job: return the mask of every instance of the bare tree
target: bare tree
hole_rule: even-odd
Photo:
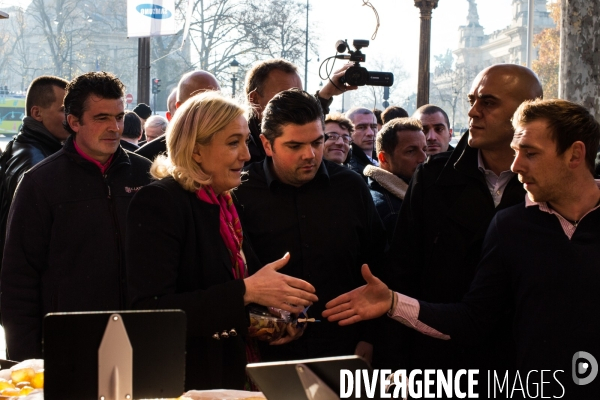
[[[26,86],[34,77],[38,69],[36,61],[33,54],[30,50],[30,45],[27,40],[27,34],[28,26],[25,13],[23,9],[19,9],[11,14],[10,28],[11,34],[10,53],[6,55],[10,57],[11,62],[7,65],[7,69],[12,77],[20,77],[19,88],[20,91],[26,91]],[[17,87],[17,82],[13,79],[13,89]]]
[[[306,46],[306,4],[297,0],[248,0],[247,5],[248,11],[243,15],[245,34],[249,37],[251,42],[261,50],[257,55],[273,58],[282,58],[294,63],[300,64],[304,62]],[[309,51],[316,55],[317,49],[313,33],[309,26]]]
[[[388,72],[392,72],[394,76],[394,83],[389,89],[389,97],[388,101],[391,105],[395,104],[400,105],[404,101],[404,97],[400,90],[401,82],[407,79],[409,75],[404,68],[402,63],[399,58],[372,57],[368,62],[360,65],[371,71]],[[384,109],[383,105],[385,88],[380,86],[362,86],[352,95],[352,106],[363,106],[371,109],[375,108]]]
[[[9,24],[0,24],[0,88],[3,89],[4,85],[8,85],[7,79],[8,77],[9,63],[9,59],[13,53],[13,49],[10,41],[11,37],[9,28]],[[15,18],[13,13],[12,19]]]
[[[436,63],[434,78],[431,82],[431,103],[445,109],[449,115],[451,122],[451,128],[455,130],[458,124],[466,126],[467,91],[471,82],[475,75],[475,71],[471,68],[465,66],[457,67],[454,64],[454,59],[449,49],[445,54],[434,56]]]
[[[27,10],[27,14],[31,16],[36,22],[34,29],[35,34],[42,35],[44,44],[38,48],[38,54],[44,55],[48,72],[54,75],[70,79],[74,74],[74,64],[78,62],[79,56],[76,52],[76,48],[84,47],[89,40],[90,30],[86,28],[87,18],[84,10],[86,5],[83,0],[32,0]]]
[[[267,58],[280,57],[299,64],[304,60],[306,30],[304,16],[307,8],[297,0],[284,1],[280,0],[195,0],[190,32],[192,52],[199,57],[196,63],[193,56],[194,68],[210,71],[223,83],[230,81],[229,65],[235,58],[241,65],[241,70],[238,74],[238,81],[242,80],[243,73],[254,61]],[[313,33],[309,31],[309,48],[313,54],[317,52]]]
[[[241,0],[195,0],[193,18],[190,28],[190,32],[192,48],[198,56],[198,61],[195,67],[211,72],[221,80],[226,79],[230,63],[235,59],[241,62],[249,59],[247,55],[258,50],[258,46],[253,45],[246,34],[243,19],[246,12],[245,3]]]

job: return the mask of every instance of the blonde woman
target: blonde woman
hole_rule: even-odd
[[[281,274],[276,271],[288,262],[289,255],[262,268],[245,238],[229,192],[241,183],[242,167],[250,157],[246,143],[249,131],[243,108],[216,92],[206,92],[187,100],[177,111],[168,128],[167,137],[168,157],[159,157],[152,163],[151,174],[158,180],[140,190],[134,197],[129,208],[127,231],[128,292],[132,307],[138,309],[181,309],[186,312],[188,329],[186,371],[186,389],[243,388],[246,381],[244,369],[248,360],[255,361],[255,356],[244,335],[250,322],[245,307],[250,302],[297,312],[317,300],[312,285],[304,281]],[[252,276],[248,271],[259,271]]]

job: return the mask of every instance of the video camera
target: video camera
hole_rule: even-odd
[[[369,40],[353,40],[353,45],[355,51],[350,50],[346,40],[338,40],[336,43],[336,49],[337,53],[344,53],[347,51],[350,55],[336,55],[335,58],[348,60],[355,63],[353,66],[346,70],[345,75],[341,78],[341,82],[353,86],[362,86],[366,85],[375,86],[392,86],[394,81],[393,73],[389,72],[381,72],[369,71],[365,68],[360,66],[360,62],[365,62],[366,57],[359,49],[369,46]]]

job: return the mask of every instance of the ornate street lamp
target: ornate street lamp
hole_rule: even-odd
[[[236,86],[236,82],[237,80],[236,75],[239,69],[239,62],[234,58],[232,62],[229,65],[230,71],[232,75],[232,97],[235,97]]]

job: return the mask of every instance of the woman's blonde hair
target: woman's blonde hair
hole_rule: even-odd
[[[177,110],[166,131],[166,137],[168,156],[160,156],[155,159],[150,170],[152,176],[158,179],[171,176],[185,189],[191,191],[197,191],[201,186],[210,184],[212,178],[204,173],[192,157],[196,144],[207,145],[212,141],[215,134],[220,131],[237,118],[244,115],[247,111],[242,106],[233,100],[225,97],[220,92],[208,91],[194,96],[186,101]]]

